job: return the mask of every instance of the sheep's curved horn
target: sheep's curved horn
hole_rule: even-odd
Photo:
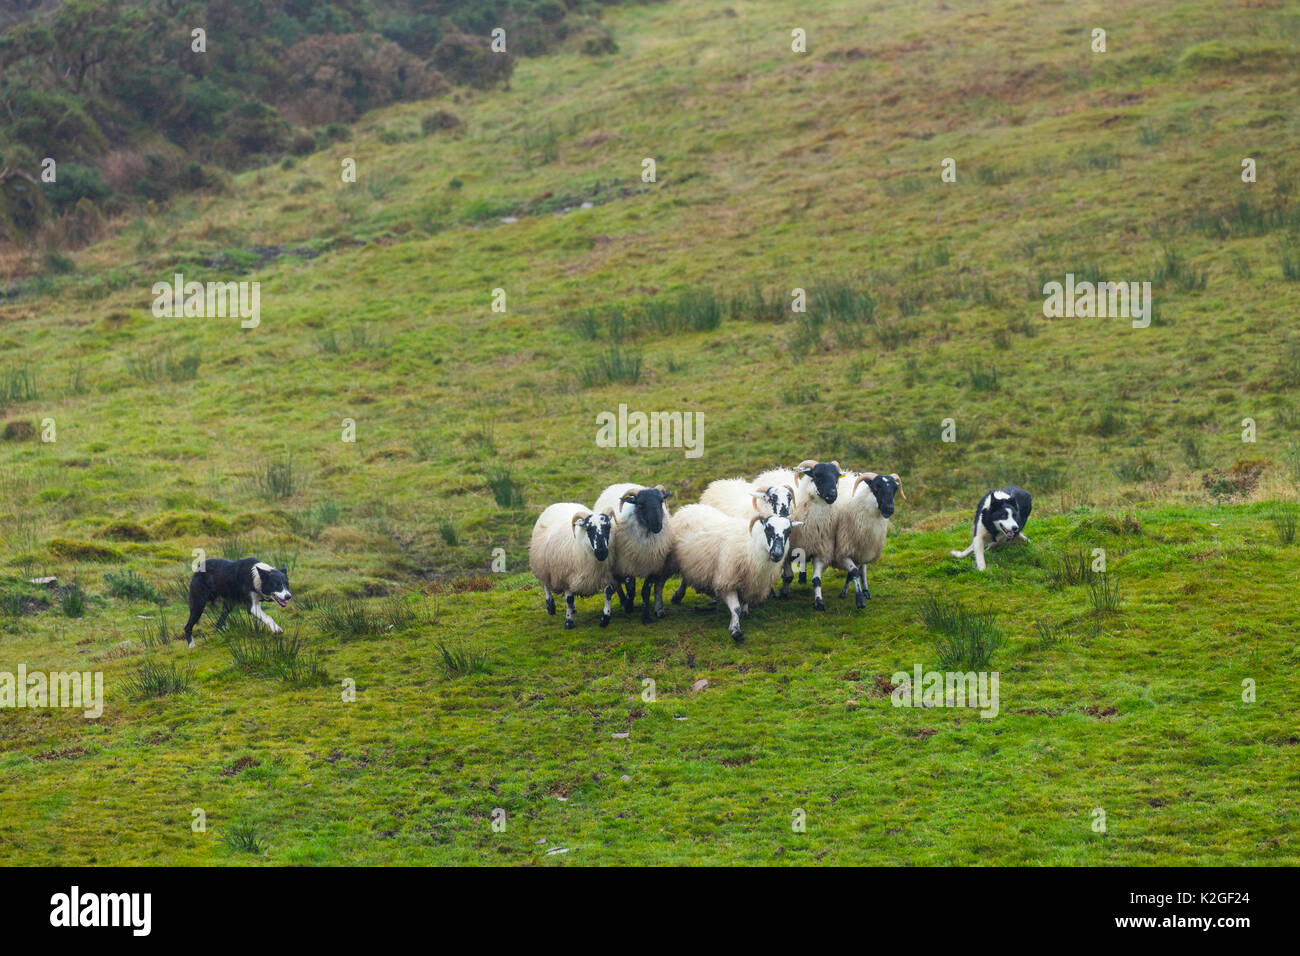
[[[748,533],[752,536],[752,530],[755,523],[760,522],[764,520],[764,516],[760,515],[752,518],[749,524],[748,529]]]
[[[759,500],[764,498],[767,492],[767,488],[762,490],[751,490],[751,504],[755,511],[759,511]]]
[[[890,477],[894,479],[899,485],[898,491],[900,496],[906,501],[906,496],[901,487],[901,480],[898,474],[891,474]]]
[[[806,471],[810,470],[817,465],[817,461],[809,459],[803,461],[792,470],[798,471]]]
[[[796,496],[795,489],[789,485],[784,485],[789,490],[791,498],[791,504],[793,505]]]
[[[580,521],[585,524],[588,516],[580,514],[575,514],[571,522],[571,529],[575,538],[576,536],[576,528]]]
[[[836,470],[838,471],[842,470],[838,462],[833,460],[831,463]]]
[[[856,493],[858,486],[863,483],[870,480],[866,474],[862,474],[855,480],[850,497],[853,497]]]
[[[659,491],[664,499],[668,499],[673,493],[664,486],[665,485],[660,484],[655,486],[655,490]]]

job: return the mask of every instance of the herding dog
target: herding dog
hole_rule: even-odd
[[[189,593],[190,615],[183,632],[190,648],[195,646],[192,630],[209,604],[219,600],[224,604],[216,625],[220,629],[236,603],[247,607],[251,615],[265,625],[274,633],[282,633],[282,629],[260,608],[260,602],[268,597],[284,608],[292,597],[285,567],[277,569],[255,558],[250,557],[235,561],[208,558],[203,570],[197,571],[192,578]]]
[[[1031,513],[1032,501],[1030,494],[1019,486],[1009,485],[1001,489],[991,491],[985,495],[978,506],[973,525],[973,539],[971,545],[963,551],[950,551],[954,558],[964,558],[973,552],[977,569],[981,571],[986,570],[984,551],[986,547],[996,547],[1012,540],[1029,541],[1022,533]]]

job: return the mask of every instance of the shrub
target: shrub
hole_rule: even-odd
[[[439,110],[433,113],[425,114],[421,119],[421,131],[426,136],[435,132],[456,129],[462,125],[462,121],[454,114],[445,110]]]

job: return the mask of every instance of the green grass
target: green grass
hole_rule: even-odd
[[[1295,546],[1278,511],[1300,484],[1296,431],[1281,414],[1300,380],[1291,280],[1284,277],[1300,121],[1285,94],[1289,66],[1249,50],[1299,39],[1287,10],[1262,6],[1239,18],[1200,0],[1107,12],[1113,51],[1093,56],[1071,5],[917,7],[904,3],[815,5],[673,2],[606,10],[619,53],[521,60],[509,88],[464,97],[457,136],[407,137],[432,105],[405,104],[362,118],[347,145],[237,175],[230,193],[183,200],[70,255],[76,268],[48,275],[39,251],[12,253],[20,294],[0,300],[0,401],[6,421],[56,419],[58,441],[0,441],[0,668],[102,669],[105,716],[0,711],[0,846],[12,863],[462,863],[1293,864],[1300,862],[1294,801]],[[649,627],[621,614],[600,630],[598,599],[580,600],[576,631],[547,616],[526,562],[532,520],[552,500],[589,503],[612,481],[663,482],[686,504],[710,481],[812,457],[901,476],[905,491],[861,613],[827,573],[828,612],[813,613],[808,588],[753,609],[736,648],[720,611],[692,598]],[[1000,715],[893,707],[876,677],[941,663],[924,611],[928,598],[997,614]],[[192,652],[176,639],[195,550],[291,564],[291,606],[266,605],[290,646],[233,617],[226,642],[207,613]],[[303,250],[246,269],[261,285],[262,323],[152,317],[149,287],[178,270],[198,279],[256,246]],[[1088,281],[1154,279],[1159,323],[1043,318],[1041,285],[1070,271]],[[946,554],[969,543],[970,512],[981,493],[1013,481],[1036,493],[1028,543],[992,551],[984,575]],[[596,446],[596,414],[619,407],[703,413],[705,453]],[[1057,559],[1105,548],[1111,601]],[[167,582],[160,613],[104,581],[127,567],[144,582]],[[46,574],[86,583],[83,617],[67,617],[53,591],[29,582]],[[144,356],[203,356],[193,376],[149,375]],[[142,660],[156,688],[193,670],[187,692],[138,697]],[[253,856],[221,841],[254,805]],[[811,53],[798,59],[786,43],[793,15],[808,19]],[[1214,41],[1244,53],[1230,62],[1186,51]],[[178,807],[205,807],[213,827],[197,836]],[[1014,78],[1005,69],[1008,35],[1025,39]],[[357,188],[339,182],[339,156],[358,158]],[[1260,159],[1258,183],[1238,182],[1245,150]],[[123,521],[147,529],[144,539],[112,537]],[[794,807],[808,811],[808,833],[790,833]],[[945,156],[957,158],[958,182],[939,181]],[[640,181],[643,157],[657,159],[658,182]],[[1245,416],[1260,423],[1256,443],[1241,441]],[[511,822],[494,834],[488,815],[500,805]],[[1104,836],[1089,827],[1097,806],[1109,814]],[[485,574],[499,546],[507,573]]]

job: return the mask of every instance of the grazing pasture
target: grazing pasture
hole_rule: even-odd
[[[1300,14],[1281,3],[1032,4],[676,1],[606,11],[617,54],[559,53],[518,62],[508,88],[393,106],[362,116],[350,141],[235,176],[227,191],[190,195],[109,228],[105,239],[51,259],[37,249],[0,249],[0,670],[103,672],[104,714],[0,707],[0,849],[10,864],[484,863],[1297,864],[1300,422],[1296,86]],[[626,481],[671,489],[673,509],[696,500],[709,482],[807,460],[899,476],[903,490],[862,611],[827,570],[824,613],[812,609],[811,583],[751,610],[740,647],[727,638],[725,612],[694,593],[648,626],[621,609],[600,629],[601,598],[579,599],[576,630],[548,616],[527,564],[527,537],[541,509]],[[179,639],[194,552],[286,566],[294,597],[273,636],[237,614],[220,634],[210,610],[190,651]],[[948,553],[966,546],[978,497],[1013,481],[1035,495],[1029,543],[996,549],[984,574]],[[1069,274],[1079,281],[1152,282],[1152,319],[1044,317],[1042,287]],[[152,286],[177,274],[203,282],[260,282],[260,320],[154,316]],[[894,677],[916,669],[998,671],[999,711],[893,706]],[[699,447],[634,448],[596,438],[618,409],[688,414]],[[452,130],[424,120],[444,107],[462,121]],[[807,30],[808,53],[791,53],[791,29]],[[1096,26],[1108,30],[1107,53],[1089,50]],[[1257,160],[1257,182],[1241,182],[1242,158]],[[357,160],[357,183],[339,180],[345,158]]]

